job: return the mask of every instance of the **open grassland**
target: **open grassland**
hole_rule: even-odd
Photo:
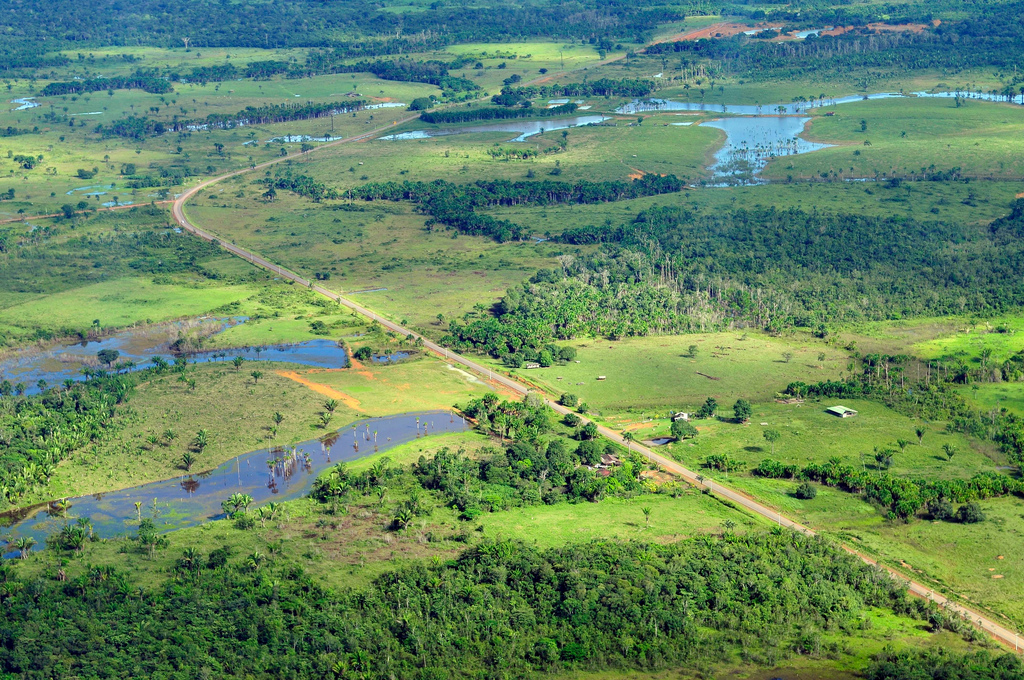
[[[694,469],[704,468],[706,458],[713,454],[726,455],[736,463],[736,471],[750,470],[767,457],[789,464],[824,463],[833,458],[868,471],[883,472],[873,455],[877,449],[894,449],[891,474],[919,479],[945,479],[968,478],[978,473],[994,471],[1006,461],[994,445],[945,431],[945,423],[928,423],[901,415],[875,402],[856,400],[816,400],[797,405],[753,403],[754,414],[747,424],[731,422],[731,401],[719,409],[726,420],[700,420],[695,423],[699,433],[696,438],[672,443],[658,449]],[[667,420],[639,424],[621,423],[639,439],[670,435]],[[839,403],[859,412],[857,416],[843,419],[826,413],[825,409]],[[775,429],[781,436],[774,446],[765,440],[764,431]],[[947,444],[957,449],[953,459],[949,460],[942,447]],[[921,426],[926,432],[919,445],[915,432]],[[705,472],[710,477],[723,478],[724,472]],[[896,442],[901,439],[908,443],[902,451]]]
[[[775,338],[756,332],[729,332],[675,336],[655,336],[614,341],[591,339],[568,343],[577,348],[577,363],[519,372],[522,377],[540,385],[553,394],[568,392],[576,395],[593,410],[607,417],[626,412],[664,415],[669,411],[694,411],[709,395],[730,406],[740,396],[759,403],[767,401],[793,381],[813,382],[837,378],[847,370],[847,353],[805,336],[794,338]],[[688,356],[691,344],[696,348],[695,357]],[[826,358],[819,363],[818,355],[823,352]]]
[[[352,145],[343,145],[291,167],[293,172],[311,175],[343,191],[366,182],[444,180],[461,183],[484,179],[523,180],[531,170],[537,178],[556,181],[587,180],[623,180],[641,173],[673,174],[695,180],[706,176],[705,162],[720,142],[721,131],[710,128],[672,126],[683,118],[660,115],[646,118],[642,125],[633,125],[635,118],[614,117],[602,124],[548,132],[531,136],[522,142],[512,142],[518,132],[473,132],[414,140],[378,140]],[[472,130],[506,124],[544,124],[542,118],[455,125],[429,125],[416,121],[400,126],[396,130]],[[489,154],[497,149],[530,150],[538,154],[529,160],[509,160]],[[557,166],[561,170],[558,178],[548,177]],[[557,125],[566,118],[551,118],[551,125]],[[579,116],[596,115],[584,110]],[[564,141],[567,147],[563,150],[558,147]]]
[[[462,370],[436,359],[423,355],[418,358],[403,361],[393,365],[384,365],[373,362],[355,363],[353,368],[339,371],[300,370],[301,377],[310,388],[329,396],[334,392],[344,395],[338,398],[355,412],[367,416],[380,416],[407,412],[445,410],[491,391],[482,381]],[[357,345],[359,338],[352,342]]]
[[[266,361],[246,362],[240,370],[226,362],[191,365],[186,377],[195,380],[194,388],[174,374],[156,376],[138,386],[121,420],[121,428],[113,438],[80,452],[59,467],[44,494],[27,502],[107,491],[184,474],[181,458],[200,429],[207,430],[211,443],[200,456],[195,469],[211,469],[238,454],[273,445],[286,445],[312,439],[326,432],[320,421],[326,399],[339,401],[332,423],[334,427],[369,416],[381,416],[407,412],[445,409],[489,391],[483,383],[436,360],[424,357],[393,365],[374,364],[333,371],[316,370],[305,366]],[[285,416],[274,433],[274,413]],[[262,374],[257,381],[249,373],[258,369]]]
[[[136,114],[167,123],[174,118],[198,119],[213,114],[233,114],[249,106],[348,100],[345,93],[358,92],[367,101],[407,103],[416,97],[440,93],[432,85],[383,81],[367,73],[330,75],[298,80],[242,81],[203,84],[176,84],[174,92],[161,95],[132,90],[35,98],[41,106],[19,111],[5,106],[0,113],[0,128],[9,127],[36,132],[4,138],[0,151],[11,154],[0,165],[0,190],[15,189],[15,199],[0,204],[0,218],[57,212],[62,204],[83,201],[95,208],[107,203],[149,203],[180,191],[182,177],[207,177],[280,156],[282,147],[288,152],[298,151],[299,143],[277,143],[279,136],[296,135],[347,137],[408,115],[404,107],[366,110],[325,119],[220,130],[198,131],[137,139],[101,136],[95,132],[97,125],[109,126],[113,121]],[[180,181],[164,181],[162,187],[127,189],[129,163],[137,175],[178,177]],[[34,95],[27,82],[21,82],[8,91],[8,100]],[[42,156],[33,169],[26,169],[12,159],[16,155]],[[76,176],[79,169],[97,173],[87,180]]]
[[[565,229],[605,223],[608,219],[615,225],[631,223],[640,211],[655,206],[676,205],[698,211],[717,212],[756,208],[800,209],[880,216],[900,215],[924,222],[935,220],[986,223],[1008,213],[1016,194],[1024,190],[1024,183],[1000,182],[945,183],[941,182],[904,182],[899,188],[888,188],[882,183],[817,182],[813,183],[774,184],[748,187],[694,189],[678,193],[607,204],[504,208],[487,212],[495,217],[531,225],[536,233],[560,233]]]
[[[157,322],[189,316],[201,316],[231,303],[240,301],[254,294],[255,289],[248,285],[157,283],[147,278],[124,278],[74,289],[51,295],[38,295],[19,304],[0,310],[0,330],[24,335],[36,329],[56,329],[75,328],[87,331],[97,318],[103,327],[123,327],[141,323]]]
[[[779,179],[789,175],[799,178],[815,177],[833,171],[846,177],[902,176],[960,168],[964,176],[980,178],[1022,179],[1024,172],[1024,107],[1014,104],[971,101],[959,108],[952,99],[920,99],[884,100],[853,103],[820,110],[832,112],[832,116],[816,115],[804,137],[838,146],[801,156],[777,159],[769,165],[764,176]]]
[[[453,236],[453,232],[424,230],[424,217],[412,213],[409,205],[381,203],[357,205],[355,211],[337,209],[283,193],[274,204],[266,204],[247,188],[245,199],[234,198],[234,187],[225,187],[189,205],[187,214],[202,227],[312,278],[317,272],[331,275],[323,284],[397,320],[406,319],[412,327],[428,332],[441,330],[435,319],[439,313],[449,317],[464,314],[478,304],[491,305],[511,286],[533,274],[539,267],[551,267],[561,249],[550,243],[497,243],[481,237]]]

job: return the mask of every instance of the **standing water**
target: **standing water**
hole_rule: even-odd
[[[9,546],[21,536],[33,537],[41,548],[45,537],[59,532],[64,525],[79,518],[89,518],[96,536],[109,539],[134,533],[140,517],[151,518],[161,532],[196,526],[225,516],[220,504],[234,493],[248,494],[254,500],[250,510],[264,502],[296,499],[308,493],[317,475],[330,466],[391,449],[399,445],[435,434],[467,431],[468,425],[462,417],[450,412],[437,411],[375,418],[359,421],[322,437],[287,447],[264,448],[233,458],[211,471],[142,485],[112,492],[71,498],[65,512],[48,503],[2,517],[11,524],[5,536]]]

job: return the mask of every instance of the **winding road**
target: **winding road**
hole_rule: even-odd
[[[303,156],[298,152],[206,180],[185,192],[172,203],[173,217],[181,228],[205,240],[216,243],[229,252],[261,268],[304,286],[405,337],[410,335],[421,340],[426,348],[448,361],[458,364],[487,379],[490,383],[523,395],[536,390],[439,345],[417,333],[389,320],[362,306],[242,247],[222,239],[215,234],[192,223],[185,213],[185,205],[197,192],[225,180]],[[644,455],[653,463],[682,478],[690,484],[715,495],[783,527],[814,537],[816,532],[744,494],[697,473],[635,442],[627,441],[618,433],[602,425],[595,423],[603,437]],[[947,598],[924,585],[908,579],[900,572],[876,562],[843,544],[843,549],[869,564],[879,567],[904,584],[912,594],[933,601],[950,612],[954,612],[978,627],[1009,648],[1021,653],[1021,640],[1016,632],[997,623],[990,618]],[[366,140],[395,126],[419,118],[416,114],[358,135],[323,144],[306,153],[317,153],[335,146]],[[571,411],[543,394],[548,405],[563,416]],[[585,423],[591,420],[582,418]]]

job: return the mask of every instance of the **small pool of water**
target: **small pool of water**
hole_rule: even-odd
[[[159,357],[171,362],[178,356],[186,356],[191,362],[202,363],[217,361],[229,361],[238,355],[248,360],[286,362],[323,368],[343,368],[348,362],[345,350],[331,339],[315,339],[300,343],[210,350],[177,354],[170,347],[185,327],[182,322],[128,330],[106,338],[56,346],[43,350],[32,349],[14,354],[0,362],[0,378],[25,385],[27,394],[39,393],[37,382],[44,379],[49,386],[57,385],[67,379],[81,380],[83,367],[103,368],[96,356],[99,351],[107,349],[120,351],[119,361],[133,361],[138,369],[153,366],[154,358]],[[198,321],[204,324],[219,324],[213,335],[245,322],[247,317],[235,317],[224,319],[208,319]]]
[[[460,128],[445,128],[426,130],[419,130],[383,136],[377,139],[394,141],[422,139],[459,134],[495,132],[506,132],[519,133],[510,142],[522,142],[527,138],[541,133],[595,124],[608,120],[606,116],[592,115],[593,116],[570,117],[558,119],[540,120],[515,119],[496,123]]]
[[[34,101],[35,97],[29,97],[25,98],[17,98],[10,101],[13,104],[19,105],[12,110],[16,111],[25,110],[41,106],[39,102]]]
[[[399,351],[389,354],[377,355],[373,355],[371,359],[373,363],[387,364],[392,363],[396,363],[407,358],[411,355],[410,352]]]
[[[674,439],[670,437],[661,437],[652,439],[647,442],[650,446],[661,446],[666,445],[674,441]]]
[[[755,184],[761,181],[756,177],[772,158],[806,153],[827,147],[831,145],[807,141],[799,137],[810,117],[777,116],[773,117],[737,117],[706,121],[701,126],[720,129],[726,132],[726,141],[715,155],[715,162],[710,166],[715,181],[722,184]]]
[[[90,518],[96,536],[109,539],[134,533],[138,523],[137,502],[142,504],[142,516],[150,518],[164,532],[198,525],[224,516],[220,503],[234,493],[248,494],[254,499],[249,512],[265,502],[295,499],[308,493],[316,476],[330,466],[388,450],[401,444],[434,434],[461,432],[468,429],[467,423],[459,416],[449,412],[438,411],[407,414],[362,420],[321,437],[287,447],[263,448],[237,457],[208,472],[187,475],[112,492],[71,498],[66,518],[46,504],[2,517],[10,527],[4,532],[9,545],[22,536],[30,536],[37,541],[36,549],[43,548],[45,537],[57,532],[69,521],[82,517]],[[17,552],[7,552],[4,557],[15,557]]]

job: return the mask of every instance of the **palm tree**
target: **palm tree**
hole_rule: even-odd
[[[340,403],[336,399],[330,398],[332,399],[327,399],[324,403],[324,407],[327,411],[329,413],[333,414]]]
[[[135,508],[137,512],[138,521],[141,522],[141,511],[142,503],[138,501],[137,500],[134,504]]]
[[[247,494],[238,494],[239,498],[239,504],[243,512],[246,513],[248,506],[254,501],[253,497]]]
[[[331,413],[325,412],[320,414],[320,425],[322,429],[327,429],[331,421],[332,417]]]
[[[232,359],[232,364],[237,372],[241,368],[245,361],[244,357],[237,356]]]
[[[197,456],[190,451],[187,451],[182,454],[181,458],[181,462],[184,467],[186,472],[191,472],[192,467],[198,460]]]
[[[266,559],[264,555],[257,550],[256,550],[246,558],[246,565],[253,571],[258,571]]]
[[[258,380],[263,377],[263,373],[258,370],[254,370],[249,374],[254,380],[254,384],[258,384]]]
[[[650,524],[650,519],[652,508],[647,506],[641,508],[645,518],[646,524],[646,528],[649,528]]]
[[[265,528],[266,524],[266,521],[272,518],[272,512],[267,506],[263,506],[257,509],[257,516],[261,524],[261,528]]]
[[[204,429],[200,429],[197,433],[193,441],[193,447],[197,453],[202,454],[209,445],[210,443],[210,434],[208,430]]]
[[[923,437],[926,431],[924,428],[919,426],[915,429],[915,433],[918,439],[920,446],[923,441]]]
[[[184,550],[179,562],[180,567],[186,571],[198,573],[202,567],[202,555],[195,547],[189,547]]]
[[[20,537],[13,544],[16,549],[19,550],[19,555],[22,560],[27,559],[28,556],[31,550],[37,543],[35,539],[31,537]]]
[[[957,452],[957,448],[953,445],[949,443],[944,443],[942,448],[947,457],[947,461],[951,461]]]
[[[90,518],[86,517],[82,517],[77,519],[77,524],[81,527],[86,531],[90,540],[93,538],[94,528]]]
[[[284,416],[279,412],[275,412],[272,417],[275,424],[279,426],[284,420]]]

